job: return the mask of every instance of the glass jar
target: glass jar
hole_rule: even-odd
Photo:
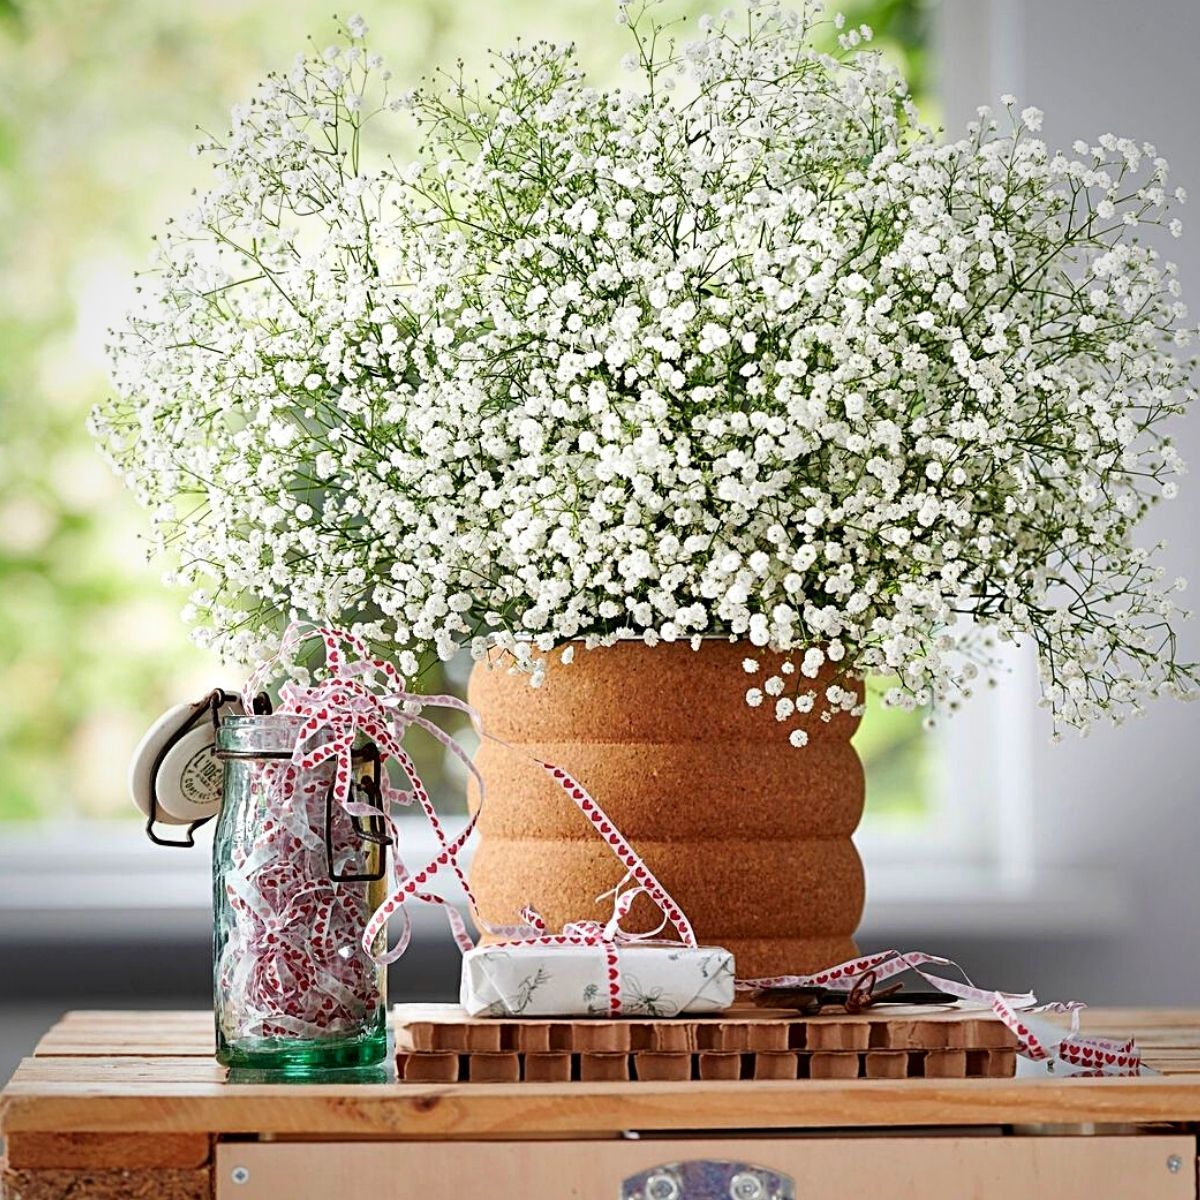
[[[366,954],[360,941],[368,918],[384,897],[386,852],[382,820],[353,820],[333,798],[334,758],[306,772],[290,762],[302,718],[285,714],[226,717],[217,734],[217,754],[224,764],[223,796],[214,845],[214,1000],[218,1060],[227,1065],[296,1073],[380,1062],[386,1055],[386,969]],[[372,746],[355,750],[354,799],[378,801],[378,755]]]

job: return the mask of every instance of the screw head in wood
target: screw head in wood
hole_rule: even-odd
[[[680,1194],[678,1183],[668,1174],[656,1174],[649,1177],[645,1187],[645,1194],[649,1200],[677,1200]]]
[[[1182,1167],[1182,1160],[1180,1156],[1174,1154],[1169,1156],[1166,1163],[1168,1171],[1174,1174],[1179,1172]]]
[[[754,1173],[747,1171],[736,1173],[730,1180],[730,1195],[733,1200],[766,1200],[767,1192],[762,1180]]]
[[[234,1184],[244,1184],[249,1181],[250,1175],[248,1168],[241,1166],[236,1166],[231,1171],[231,1179]]]

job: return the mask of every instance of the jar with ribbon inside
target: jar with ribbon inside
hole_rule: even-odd
[[[231,1066],[298,1072],[380,1062],[386,1057],[386,969],[363,945],[363,930],[385,893],[387,835],[380,805],[380,754],[372,743],[357,744],[348,754],[311,755],[317,762],[296,761],[295,749],[305,736],[304,717],[286,713],[227,717],[217,730],[217,756],[223,763],[223,797],[214,845],[214,993],[218,1060]]]

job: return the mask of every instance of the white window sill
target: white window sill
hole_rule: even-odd
[[[873,941],[901,939],[925,950],[932,939],[959,935],[994,938],[1049,939],[1082,936],[1108,936],[1120,933],[1131,925],[1132,905],[1119,873],[1111,868],[1072,867],[1033,873],[1027,880],[1006,880],[1000,873],[981,866],[951,865],[910,867],[889,864],[872,866],[867,873],[867,903],[860,934]]]
[[[137,826],[113,822],[55,828],[0,827],[0,941],[206,938],[210,927],[210,840],[206,828],[191,851],[151,846]],[[970,936],[1036,939],[1115,934],[1130,924],[1132,907],[1113,870],[1072,868],[1014,883],[983,867],[873,864],[868,869],[868,902],[860,934],[867,940],[935,951],[937,938]],[[406,837],[405,860],[433,857],[431,833],[418,824]],[[425,906],[414,905],[415,933],[445,936],[445,919]]]

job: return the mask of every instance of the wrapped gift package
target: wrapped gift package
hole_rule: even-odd
[[[734,958],[728,950],[716,947],[689,947],[671,943],[620,946],[616,955],[621,1001],[619,1015],[610,1012],[608,974],[609,966],[605,948],[599,945],[483,945],[463,955],[460,1002],[471,1016],[523,1017],[588,1016],[671,1017],[684,1013],[722,1012],[734,1002]]]

